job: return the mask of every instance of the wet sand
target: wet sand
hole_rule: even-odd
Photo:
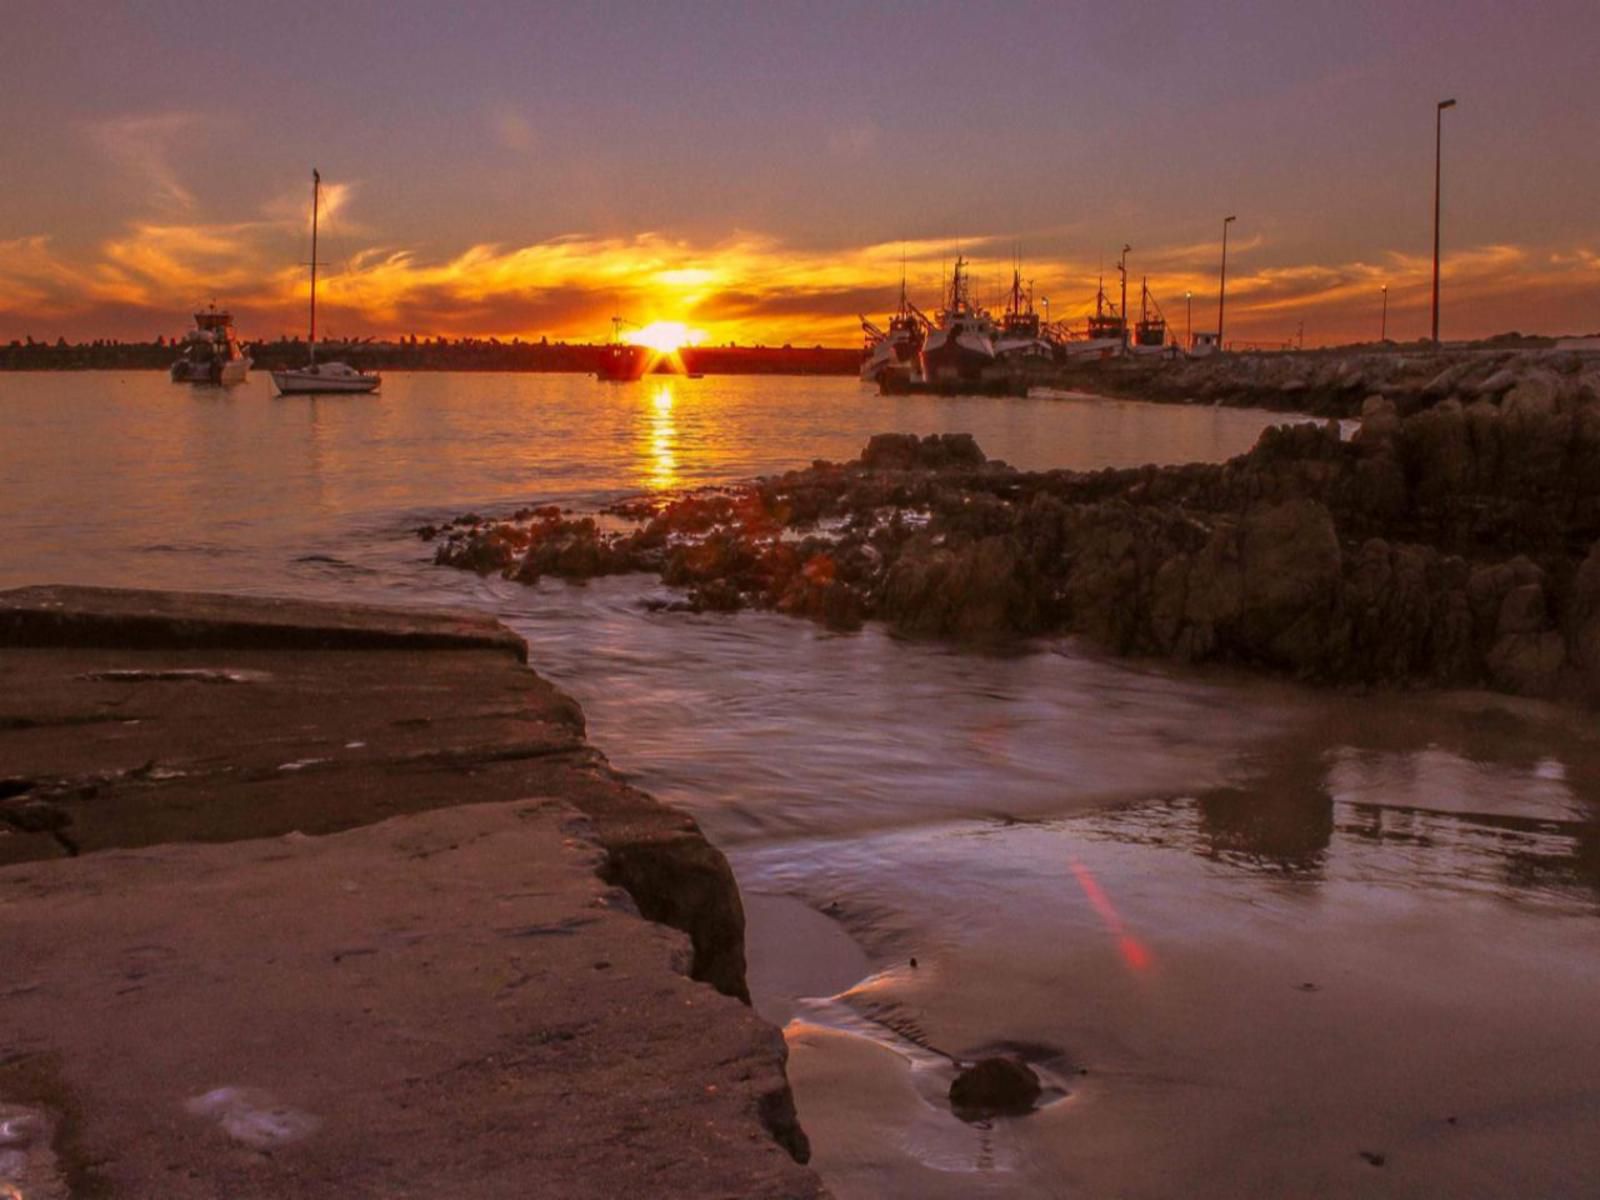
[[[874,969],[848,989],[800,988],[811,998],[790,999],[791,1078],[824,1175],[839,1196],[1558,1196],[1586,1194],[1599,1177],[1600,1061],[1600,857],[1595,856],[1594,745],[1569,715],[1484,695],[1412,699],[1410,722],[1395,723],[1392,708],[1333,696],[1255,756],[1257,775],[1235,787],[1023,820],[949,820],[786,850],[746,846],[732,856],[747,890],[780,882],[873,950]],[[955,1119],[942,1099],[957,1059],[1016,1049],[1065,1093],[1027,1117],[971,1126]],[[812,955],[818,984],[847,963],[838,947]],[[788,936],[753,907],[752,940]],[[1566,726],[1572,740],[1553,758],[1549,728]],[[951,885],[982,861],[982,887]]]

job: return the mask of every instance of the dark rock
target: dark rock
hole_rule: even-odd
[[[69,812],[55,804],[43,799],[27,795],[0,802],[0,824],[6,825],[24,833],[36,833],[53,832],[66,828],[73,823],[73,818]]]
[[[871,438],[860,460],[862,467],[877,470],[935,470],[953,467],[983,465],[985,456],[970,433],[952,434],[928,435],[920,440],[913,434],[878,434]]]
[[[974,1114],[1019,1114],[1031,1111],[1042,1090],[1037,1075],[1018,1058],[997,1056],[982,1059],[961,1071],[952,1083],[948,1093],[952,1106],[959,1113]]]

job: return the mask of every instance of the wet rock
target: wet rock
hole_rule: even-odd
[[[920,440],[912,434],[881,434],[872,436],[861,458],[862,467],[877,470],[937,470],[951,467],[980,466],[985,462],[985,456],[970,433],[928,435]]]
[[[1036,1074],[1018,1058],[997,1056],[983,1059],[959,1072],[948,1091],[952,1106],[961,1115],[1022,1114],[1031,1111],[1041,1092],[1040,1082]]]
[[[23,833],[42,833],[55,832],[68,827],[74,822],[71,814],[60,806],[40,797],[25,795],[0,802],[0,825],[8,826]]]
[[[969,436],[878,435],[855,462],[818,465],[748,485],[637,503],[632,531],[551,512],[448,532],[438,561],[524,580],[649,569],[685,597],[666,606],[700,612],[766,608],[848,630],[875,618],[908,635],[982,641],[1057,632],[1079,634],[1116,652],[1265,666],[1311,679],[1355,683],[1485,684],[1529,695],[1600,694],[1600,565],[1583,559],[1600,540],[1600,401],[1561,400],[1583,377],[1517,367],[1518,400],[1420,401],[1421,386],[1405,396],[1368,395],[1358,437],[1342,442],[1335,422],[1268,428],[1250,452],[1226,463],[1099,471],[1027,473],[987,461]],[[1307,375],[1332,388],[1349,382],[1335,364]],[[1281,381],[1286,367],[1268,364],[1260,374]],[[1504,361],[1474,365],[1487,379]]]

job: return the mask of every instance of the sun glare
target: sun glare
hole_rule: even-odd
[[[627,339],[631,343],[648,347],[662,354],[670,354],[685,346],[699,345],[707,337],[704,330],[690,330],[683,322],[657,321],[632,332]]]

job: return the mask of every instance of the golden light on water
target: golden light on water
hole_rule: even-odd
[[[650,473],[648,478],[649,486],[657,490],[668,490],[679,486],[676,458],[677,430],[673,413],[674,397],[671,384],[663,382],[656,387],[647,410],[648,457]]]

